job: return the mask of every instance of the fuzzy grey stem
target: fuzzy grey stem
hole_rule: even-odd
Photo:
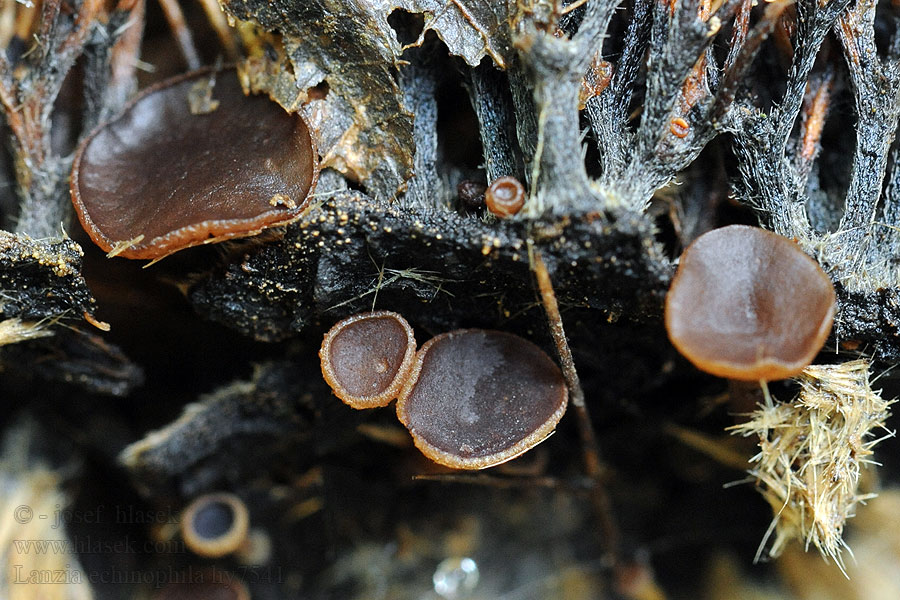
[[[617,5],[616,0],[595,1],[589,4],[580,28],[571,40],[557,38],[537,28],[532,21],[520,34],[517,44],[522,62],[528,66],[534,82],[534,101],[538,109],[537,134],[531,177],[532,192],[525,213],[532,218],[549,211],[558,214],[600,212],[603,207],[591,186],[584,165],[578,107],[581,81],[593,57],[600,48],[609,22]]]
[[[735,139],[734,150],[737,156],[744,187],[741,191],[744,201],[758,212],[761,220],[772,230],[787,237],[807,239],[813,235],[802,197],[795,197],[797,187],[794,182],[793,171],[787,159],[774,155],[771,141],[775,135],[775,124],[764,116],[744,106],[735,110],[733,115]]]
[[[537,112],[532,91],[532,84],[524,69],[521,60],[517,59],[511,63],[508,72],[509,82],[516,122],[516,137],[523,156],[522,156],[526,182],[531,186],[532,168],[538,135]]]
[[[798,21],[797,45],[788,80],[788,86],[782,102],[773,112],[778,124],[774,146],[774,155],[784,156],[788,140],[802,106],[808,79],[825,37],[843,11],[849,4],[849,0],[839,0],[824,7],[820,7],[817,0],[805,0],[797,3]]]
[[[538,164],[539,172],[536,183],[538,197],[534,193],[529,209],[533,217],[547,209],[556,213],[587,212],[599,210],[585,169],[578,119],[579,80],[555,80],[541,77],[536,83],[534,92],[536,103],[540,108],[538,119],[539,128],[537,152],[535,158]]]
[[[855,94],[858,119],[855,151],[850,183],[846,198],[844,214],[839,228],[847,233],[844,242],[850,245],[852,254],[861,261],[865,254],[862,247],[866,242],[872,224],[876,221],[880,195],[888,161],[888,156],[900,119],[900,64],[889,60],[882,63],[877,56],[874,30],[875,2],[861,1],[843,17],[835,28],[843,46]]]
[[[844,216],[841,221],[841,230],[864,229],[876,220],[878,204],[884,176],[887,167],[889,151],[894,138],[897,124],[897,109],[892,116],[881,111],[867,110],[864,114],[861,109],[857,130],[857,142],[852,169],[851,180],[846,199]],[[855,239],[859,239],[863,232],[850,236]],[[900,102],[900,97],[895,97],[894,102]]]
[[[404,102],[414,115],[413,134],[415,145],[414,168],[414,176],[409,182],[406,194],[401,199],[402,205],[416,208],[420,210],[445,210],[449,208],[447,194],[445,194],[436,168],[438,157],[436,83],[433,70],[414,58],[411,63],[401,71],[400,83],[404,97]]]
[[[64,235],[64,231],[71,223],[73,212],[68,185],[68,175],[71,163],[71,158],[48,158],[39,169],[33,169],[31,173],[32,180],[29,189],[20,189],[20,211],[15,233],[27,235],[35,239],[58,238]]]
[[[104,25],[96,24],[90,43],[86,45],[84,55],[84,91],[83,134],[87,134],[100,123],[107,120],[120,111],[127,101],[137,91],[136,65],[139,57],[144,26],[144,1],[138,0],[130,11],[118,11],[111,14],[109,22]]]
[[[651,16],[651,3],[639,0],[633,6],[633,16],[625,35],[625,43],[610,84],[600,95],[587,101],[586,109],[601,157],[601,163],[604,179],[611,180],[619,177],[627,164],[628,150],[633,142],[633,134],[627,127],[628,111],[637,79],[649,39],[649,24]]]
[[[884,220],[887,225],[891,227],[900,227],[900,144],[895,145],[891,158],[891,168],[887,178],[887,184],[885,192],[884,209]]]
[[[517,154],[515,140],[513,108],[503,89],[504,82],[501,74],[490,66],[484,64],[471,70],[471,84],[469,88],[469,94],[480,125],[479,131],[484,153],[484,163],[488,183],[502,176],[515,176],[521,178],[523,169],[521,158]]]

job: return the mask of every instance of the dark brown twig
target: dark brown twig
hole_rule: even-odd
[[[563,374],[570,392],[571,405],[575,411],[583,450],[583,459],[585,463],[585,472],[594,483],[590,494],[604,535],[605,545],[613,564],[618,564],[619,533],[612,511],[611,501],[605,489],[603,480],[607,471],[600,457],[599,446],[583,391],[564,329],[557,301],[548,270],[539,251],[529,242],[532,269],[535,275],[550,329],[559,357]]]

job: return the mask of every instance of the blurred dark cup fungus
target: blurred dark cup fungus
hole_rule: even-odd
[[[324,378],[338,398],[353,408],[362,409],[386,406],[397,397],[412,368],[416,351],[416,343],[412,329],[403,317],[387,310],[354,315],[337,323],[325,335],[320,351],[321,366]]]
[[[756,227],[733,225],[708,232],[693,242],[684,252],[666,299],[665,322],[672,344],[699,369],[729,379],[745,381],[771,381],[795,376],[813,361],[830,333],[835,309],[835,294],[831,280],[818,264],[793,242],[783,237]]]
[[[463,180],[457,186],[457,191],[460,209],[466,212],[477,212],[484,208],[485,202],[485,195],[487,188],[486,184],[482,182],[473,180]]]
[[[74,159],[71,182],[71,194],[76,213],[93,241],[110,254],[136,259],[158,259],[191,246],[257,234],[264,229],[286,224],[298,219],[318,178],[317,152],[307,124],[298,114],[289,114],[265,96],[244,96],[235,71],[206,69],[170,79],[147,89],[129,103],[120,115],[92,132],[81,144]],[[197,102],[197,95],[211,95],[205,103]]]
[[[161,588],[153,595],[152,600],[250,600],[251,596],[246,586],[239,580],[236,574],[211,569],[184,573],[179,579],[183,580],[168,583]]]
[[[239,550],[247,543],[249,527],[248,511],[243,501],[232,493],[221,492],[197,496],[182,512],[180,523],[181,533],[186,546],[194,553],[209,558],[217,558],[231,554]]]
[[[430,459],[445,466],[461,469],[480,469],[494,466],[516,457],[538,444],[552,433],[567,408],[568,393],[563,376],[556,364],[534,344],[517,336],[503,332],[471,329],[455,331],[439,335],[424,344],[417,354],[412,372],[397,402],[397,417],[409,430],[417,447]]]

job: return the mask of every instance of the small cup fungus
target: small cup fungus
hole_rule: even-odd
[[[726,378],[745,381],[767,381],[792,377],[809,365],[824,343],[831,329],[835,308],[835,294],[831,281],[818,264],[789,239],[756,227],[734,225],[707,232],[691,244],[684,252],[666,300],[665,321],[669,337],[676,348],[701,370]]]
[[[525,191],[524,187],[516,178],[509,176],[504,176],[493,181],[487,189],[485,193],[485,202],[488,209],[491,213],[499,217],[504,218],[517,214],[521,210],[524,205],[525,199]]]
[[[217,558],[236,552],[247,542],[249,526],[248,510],[242,500],[233,494],[223,492],[202,495],[194,499],[182,512],[180,524],[182,536],[187,547],[196,554],[211,558]]]
[[[299,115],[286,113],[281,107],[263,96],[245,96],[234,71],[205,69],[174,78],[147,89],[127,105],[122,115],[96,129],[80,146],[75,157],[71,181],[72,202],[83,226],[95,243],[112,255],[138,259],[157,259],[190,246],[253,235],[266,228],[287,224],[300,216],[318,176],[317,153],[307,125]],[[194,101],[198,85],[210,91],[213,99],[200,108]]]
[[[385,406],[397,397],[412,368],[416,350],[416,344],[412,329],[403,317],[387,310],[354,315],[337,323],[325,336],[320,351],[321,366],[324,378],[337,396],[353,408],[361,409]]]
[[[173,582],[166,584],[153,595],[152,600],[250,600],[250,594],[246,586],[239,580],[237,575],[211,569],[184,573]]]
[[[514,458],[538,444],[551,434],[566,409],[568,394],[564,379],[557,365],[535,345],[515,335],[496,331],[470,329],[451,332],[437,336],[424,344],[417,354],[413,370],[397,402],[398,418],[409,430],[417,447],[430,459],[449,467],[465,469],[479,469],[493,466]]]

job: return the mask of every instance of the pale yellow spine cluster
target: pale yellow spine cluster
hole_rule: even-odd
[[[772,533],[774,538],[767,551],[769,557],[778,557],[788,542],[794,539],[803,540],[806,547],[812,544],[827,558],[832,558],[843,571],[843,529],[847,519],[854,516],[857,504],[875,496],[860,491],[860,467],[879,464],[872,459],[874,445],[893,434],[884,424],[891,401],[886,401],[870,386],[868,361],[857,360],[837,365],[818,365],[807,367],[798,378],[801,388],[799,395],[791,402],[762,406],[745,423],[729,428],[735,433],[747,436],[758,435],[760,452],[750,460],[756,465],[750,471],[761,493],[773,508],[774,519],[761,544],[757,557],[763,552]]]

